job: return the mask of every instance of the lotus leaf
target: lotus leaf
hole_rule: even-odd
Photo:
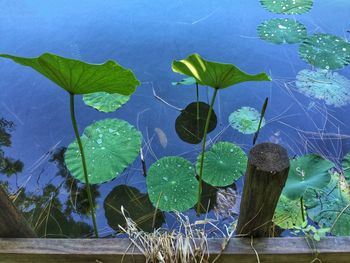
[[[292,160],[291,159],[290,169],[287,181],[284,189],[283,194],[292,200],[301,198],[306,190],[307,188],[320,189],[326,186],[329,182],[331,178],[329,170],[335,166],[331,161],[327,160],[320,156],[315,154],[308,154],[310,155],[305,155]]]
[[[192,85],[196,84],[196,79],[192,77],[187,77],[189,78],[184,78],[184,79],[178,82],[172,82],[172,85]]]
[[[86,105],[90,106],[102,112],[113,112],[119,108],[124,104],[129,101],[130,97],[131,96],[127,96],[119,94],[111,94],[104,92],[98,92],[94,93],[84,94],[83,99]]]
[[[277,44],[287,44],[285,43],[292,44],[302,42],[307,36],[307,32],[305,26],[299,22],[292,19],[273,19],[265,21],[260,25],[259,25],[257,30],[260,38],[269,42]]]
[[[140,83],[135,77],[131,70],[125,69],[115,62],[110,60],[102,64],[89,64],[78,60],[70,59],[48,53],[45,53],[40,56],[35,58],[28,58],[20,57],[4,54],[0,54],[0,57],[8,58],[21,65],[30,67],[37,71],[67,91],[72,94],[85,94],[97,92],[118,93],[124,95],[128,95],[132,94]]]
[[[88,177],[91,184],[97,184],[109,181],[120,175],[137,157],[141,146],[141,135],[134,127],[124,120],[116,119],[106,119],[94,123],[86,128],[81,138],[85,153],[87,164]],[[80,152],[76,141],[75,141],[69,145],[65,154],[65,162],[67,167],[75,178],[85,183]]]
[[[301,204],[300,200],[291,200],[285,196],[281,195],[276,208],[273,220],[274,223],[280,227],[284,229],[291,229],[294,227],[300,227],[304,224],[303,217],[301,210]],[[304,210],[305,212],[305,207]]]
[[[213,186],[227,186],[232,184],[236,180],[244,174],[247,164],[247,156],[240,147],[234,144],[227,142],[221,142],[214,144],[210,150],[206,152],[203,165],[203,181]],[[199,171],[200,165],[200,160],[201,156],[198,156],[197,168]]]
[[[327,34],[315,34],[306,38],[299,48],[299,56],[307,62],[312,65],[318,68],[329,70],[333,70],[340,69],[344,67],[350,63],[350,43],[349,43],[343,39],[333,35]]]
[[[195,170],[192,164],[188,161],[181,157],[164,157],[160,159],[150,167],[146,178],[149,196],[153,205],[163,211],[176,211],[183,212],[194,206],[197,201],[198,182],[195,176]]]
[[[243,107],[231,113],[229,117],[229,122],[232,128],[235,129],[244,134],[252,134],[256,132],[257,132],[258,127],[260,119],[260,114],[255,108],[247,107]],[[261,125],[261,129],[265,124],[265,120],[263,117]]]
[[[327,105],[331,105],[337,107],[344,106],[350,104],[350,80],[336,72],[331,72],[324,70],[319,70],[315,71],[304,69],[299,72],[296,78],[296,87],[299,91],[307,96],[324,101]]]
[[[256,75],[250,75],[242,71],[234,65],[230,64],[226,64],[208,61],[204,59],[198,54],[192,54],[185,59],[178,61],[173,61],[172,66],[173,71],[182,74],[195,78],[197,83],[204,86],[209,86],[216,89],[223,89],[236,84],[247,81],[269,81],[270,79],[265,73],[261,73]]]
[[[271,12],[281,14],[302,14],[307,12],[312,8],[313,4],[313,0],[260,0],[260,2],[265,8]]]

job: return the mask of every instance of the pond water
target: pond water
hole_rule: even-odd
[[[319,154],[334,162],[338,168],[342,159],[350,150],[350,105],[350,81],[345,79],[344,85],[327,90],[317,98],[307,89],[297,88],[294,81],[301,70],[313,70],[314,66],[307,63],[298,54],[300,44],[275,44],[260,38],[256,28],[265,21],[279,18],[297,20],[306,27],[308,35],[318,33],[331,34],[346,40],[350,38],[350,4],[348,0],[315,0],[310,11],[299,15],[278,14],[270,12],[257,0],[235,1],[188,1],[178,0],[165,2],[160,0],[138,1],[134,0],[100,1],[93,0],[79,1],[32,1],[4,0],[0,11],[2,22],[0,26],[0,53],[26,57],[34,57],[47,52],[92,63],[101,63],[111,59],[132,70],[141,83],[128,102],[114,113],[103,113],[85,105],[80,95],[76,99],[76,113],[80,132],[96,120],[116,117],[127,121],[141,131],[143,139],[142,149],[147,168],[163,156],[181,156],[194,163],[201,150],[201,143],[191,144],[180,139],[174,124],[182,109],[196,100],[195,87],[175,85],[171,82],[182,80],[184,76],[174,73],[171,68],[172,61],[184,58],[193,53],[198,53],[209,60],[231,63],[252,74],[265,72],[271,76],[272,82],[247,82],[219,92],[214,108],[218,123],[208,135],[207,142],[228,141],[240,146],[247,154],[251,148],[254,134],[245,134],[229,126],[229,115],[242,107],[250,107],[260,111],[266,97],[270,98],[263,127],[260,132],[258,142],[270,141],[284,146],[291,157],[312,153]],[[0,59],[0,93],[1,143],[0,156],[7,166],[1,170],[0,179],[41,236],[92,236],[91,220],[88,215],[88,203],[84,185],[73,179],[65,166],[63,154],[68,145],[75,139],[69,113],[69,95],[55,84],[31,69],[20,66],[8,60]],[[118,178],[102,184],[93,186],[93,194],[96,199],[96,213],[98,228],[101,236],[114,236],[118,225],[123,223],[123,218],[115,211],[121,203],[131,213],[135,213],[135,220],[149,229],[154,220],[156,225],[171,228],[177,223],[172,213],[154,216],[146,194],[146,181],[139,156]],[[219,222],[234,221],[235,216],[220,215],[214,209],[217,191],[213,192],[211,210],[197,218],[194,208],[184,212],[193,221],[205,218],[219,218]],[[199,87],[199,100],[208,104],[214,90],[204,87]],[[239,201],[243,181],[241,177],[227,192],[236,193],[231,199]],[[349,67],[334,70],[346,78],[350,79]],[[232,212],[238,212],[236,203]]]

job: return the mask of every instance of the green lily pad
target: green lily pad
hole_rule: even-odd
[[[149,199],[147,194],[143,194],[139,192],[139,190],[133,187],[125,185],[119,185],[112,190],[107,196],[104,201],[104,206],[105,216],[107,220],[109,226],[116,231],[120,231],[119,225],[125,227],[125,219],[121,211],[121,207],[123,206],[126,212],[126,216],[130,217],[143,231],[150,232],[157,228],[161,227],[164,222],[164,218],[161,212],[156,211]]]
[[[300,200],[291,200],[285,196],[281,195],[276,208],[273,220],[274,223],[280,227],[284,229],[291,229],[294,227],[300,227],[302,226],[304,222],[302,217],[301,206]],[[304,214],[306,217],[306,212],[304,208]]]
[[[302,197],[307,188],[320,189],[326,186],[329,182],[331,178],[329,170],[335,166],[331,161],[323,159],[321,156],[314,154],[308,154],[310,155],[305,155],[292,160],[290,164],[290,169],[288,177],[283,193],[284,195],[293,200]]]
[[[339,236],[350,236],[350,209],[348,206],[350,202],[349,190],[346,182],[342,181],[337,173],[334,173],[330,182],[327,186],[322,189],[308,189],[305,193],[304,198],[309,217],[321,227],[324,228],[331,228],[330,230],[331,234]]]
[[[185,78],[178,82],[172,82],[172,85],[176,86],[177,85],[193,85],[197,83],[195,78],[191,77],[187,77],[189,78]]]
[[[312,8],[313,4],[313,0],[260,0],[260,2],[263,6],[264,7],[271,12],[281,14],[302,14],[307,12]]]
[[[300,71],[297,75],[296,80],[296,87],[298,91],[309,97],[317,99],[322,100],[328,105],[337,107],[341,107],[350,104],[350,80],[336,72],[332,72],[325,70],[320,70],[314,71],[306,69]]]
[[[210,150],[206,152],[204,159],[203,166],[203,172],[202,179],[207,183],[213,186],[227,186],[232,184],[232,183],[243,175],[247,166],[247,156],[240,147],[234,144],[227,142],[220,142],[215,144],[214,144]],[[199,155],[197,163],[197,169],[199,172],[200,166],[200,161],[201,155]]]
[[[198,102],[199,118],[197,121],[197,102],[192,102],[183,109],[180,114],[177,118],[175,124],[175,128],[176,132],[180,139],[188,143],[195,144],[199,144],[202,140],[204,135],[205,125],[210,106],[203,102]],[[213,109],[212,110],[210,120],[207,133],[209,133],[215,129],[217,125],[217,117]]]
[[[344,177],[346,178],[349,183],[350,181],[350,151],[349,153],[345,155],[342,161],[342,168]]]
[[[264,73],[262,73],[255,75],[250,75],[242,71],[234,65],[230,64],[226,64],[208,61],[204,59],[198,54],[192,54],[185,59],[178,61],[173,61],[172,66],[173,71],[178,73],[192,77],[201,85],[205,86],[209,86],[216,89],[223,89],[238,83],[249,81],[270,81],[269,76]]]
[[[197,201],[198,186],[198,182],[195,176],[195,170],[192,164],[184,158],[178,157],[164,157],[155,162],[149,169],[146,179],[150,199],[153,205],[163,211],[177,211],[182,212],[187,210],[195,205]]]
[[[243,107],[231,113],[229,117],[229,122],[232,128],[235,129],[244,134],[252,134],[256,132],[257,131],[260,119],[260,113],[255,108],[249,107]],[[261,125],[261,129],[265,124],[265,120],[263,117]]]
[[[125,69],[111,59],[103,64],[89,64],[81,61],[62,57],[49,53],[45,53],[40,56],[35,58],[28,58],[20,57],[4,54],[0,54],[0,57],[8,58],[21,65],[30,67],[37,71],[70,93],[75,94],[85,94],[97,92],[118,93],[124,95],[128,95],[132,94],[140,83],[135,77],[131,70]]]
[[[109,181],[120,175],[136,158],[138,156],[141,145],[141,135],[134,127],[124,120],[116,119],[106,119],[94,123],[86,128],[81,137],[86,159],[88,176],[90,184],[97,184]],[[69,170],[74,177],[80,181],[85,182],[83,172],[81,157],[78,145],[76,140],[68,146],[65,155],[65,162]]]
[[[350,63],[350,43],[341,38],[333,35],[327,34],[315,34],[306,38],[299,48],[299,56],[304,60],[317,68],[332,70],[341,69]]]
[[[260,38],[269,42],[277,44],[287,44],[285,43],[292,44],[302,42],[307,36],[307,32],[305,26],[299,22],[292,19],[287,19],[273,19],[265,21],[260,25],[258,26],[257,30]]]
[[[130,97],[131,96],[127,96],[119,94],[111,94],[104,92],[95,92],[97,93],[92,93],[86,94],[83,96],[83,100],[85,104],[94,108],[98,110],[99,111],[108,113],[109,112],[114,112],[124,104],[129,101]]]

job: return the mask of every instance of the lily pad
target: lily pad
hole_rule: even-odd
[[[271,12],[281,14],[302,14],[307,12],[312,8],[313,4],[313,0],[260,0],[260,2],[265,8]]]
[[[315,34],[306,38],[299,48],[299,56],[304,60],[317,68],[332,70],[341,69],[350,63],[350,43],[341,38],[333,35],[327,34]]]
[[[270,81],[269,76],[264,73],[262,73],[255,75],[250,75],[242,71],[234,65],[230,64],[226,64],[208,61],[204,59],[198,54],[192,54],[185,59],[178,61],[173,61],[172,66],[173,71],[181,74],[189,76],[195,78],[196,82],[204,86],[209,86],[216,89],[223,89],[228,87],[242,82],[251,81]]]
[[[269,42],[277,44],[292,44],[302,42],[307,36],[307,32],[305,26],[299,22],[292,19],[273,19],[262,22],[262,24],[258,26],[257,30],[260,38]]]
[[[187,77],[189,78],[184,78],[184,79],[178,82],[172,82],[172,85],[176,86],[177,85],[193,85],[197,83],[195,78],[191,77]]]
[[[232,128],[235,129],[244,134],[252,134],[256,132],[257,131],[260,119],[260,113],[255,108],[249,107],[243,107],[231,113],[229,117],[229,122]],[[263,117],[261,125],[261,129],[265,124],[265,120]]]
[[[240,147],[234,144],[227,142],[220,142],[215,144],[214,144],[210,150],[206,152],[204,159],[203,166],[203,175],[202,179],[207,183],[213,186],[227,186],[232,184],[232,183],[243,175],[247,166],[247,156]],[[200,157],[199,155],[197,165],[197,170],[199,170],[200,164]]]
[[[40,56],[35,58],[28,58],[20,57],[4,54],[0,54],[0,57],[8,58],[21,65],[30,67],[37,71],[70,93],[75,94],[85,94],[97,92],[118,93],[124,95],[128,95],[132,94],[140,83],[135,77],[131,70],[125,69],[111,59],[103,64],[89,64],[78,60],[70,59],[48,53],[45,53]]]
[[[209,111],[210,106],[203,102],[198,102],[199,116],[198,114],[199,119],[197,121],[197,102],[193,102],[186,106],[186,108],[182,110],[180,115],[176,118],[175,126],[176,132],[180,139],[188,143],[197,144],[201,142],[203,138],[205,126],[207,115]],[[215,129],[217,125],[217,117],[214,111],[212,109],[208,130],[208,134]]]
[[[124,120],[116,119],[106,119],[94,123],[86,128],[82,134],[81,139],[84,149],[86,159],[88,176],[90,184],[97,184],[109,181],[120,175],[136,158],[138,156],[141,145],[141,135],[134,127]],[[83,172],[81,157],[78,145],[75,139],[75,141],[69,145],[65,153],[65,162],[73,177],[85,183]]]
[[[274,223],[280,227],[284,229],[291,229],[294,227],[300,227],[302,226],[304,222],[302,217],[303,217],[301,210],[301,205],[300,200],[291,200],[285,196],[281,195],[276,208],[273,220]],[[304,215],[306,215],[306,212],[304,208]]]
[[[345,155],[342,161],[342,168],[344,176],[347,180],[349,183],[350,181],[350,151],[349,153]]]
[[[163,211],[177,211],[182,212],[187,210],[195,205],[197,201],[198,186],[198,182],[195,176],[195,170],[192,164],[184,158],[178,157],[165,157],[160,159],[150,167],[146,178],[149,196],[153,205]]]
[[[129,101],[130,97],[131,96],[127,96],[119,94],[111,94],[104,92],[95,92],[97,93],[92,93],[86,94],[83,96],[83,100],[85,104],[94,108],[99,111],[108,113],[109,112],[114,112],[124,104]]]
[[[325,70],[319,70],[315,71],[304,69],[299,72],[296,78],[296,87],[300,92],[309,97],[317,99],[322,100],[328,105],[339,107],[344,106],[350,104],[350,80],[336,72],[332,72]]]
[[[337,173],[334,173],[330,182],[327,186],[322,189],[308,189],[306,192],[304,197],[309,217],[321,227],[324,228],[331,228],[330,230],[331,234],[341,236],[350,236],[350,210],[349,205],[350,201],[349,190],[346,182],[342,181]]]
[[[147,194],[143,194],[139,192],[139,190],[133,187],[125,185],[119,185],[112,190],[107,196],[104,201],[104,206],[105,216],[107,220],[109,226],[116,231],[120,231],[119,225],[121,226],[125,226],[125,219],[121,211],[121,207],[122,205],[127,212],[126,215],[132,219],[142,231],[150,232],[154,229],[161,227],[164,222],[164,218],[161,212],[156,211],[149,199]]]
[[[307,188],[320,189],[326,186],[329,182],[331,178],[329,170],[335,166],[331,161],[324,159],[320,156],[315,154],[308,154],[310,155],[305,155],[292,160],[290,164],[290,169],[288,177],[283,193],[284,195],[293,200],[302,197]]]

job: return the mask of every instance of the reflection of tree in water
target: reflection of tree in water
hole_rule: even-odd
[[[11,147],[12,144],[11,139],[11,135],[10,133],[14,131],[15,127],[15,124],[11,121],[9,121],[3,118],[0,118],[0,174],[4,174],[8,176],[22,172],[23,168],[23,164],[20,160],[16,160],[10,157],[6,157],[4,151],[1,147]]]
[[[64,159],[64,154],[66,150],[66,147],[61,147],[55,151],[52,155],[50,162],[55,162],[58,170],[59,171],[55,174],[65,179],[63,186],[69,193],[69,197],[65,203],[65,213],[69,214],[73,212],[77,213],[81,215],[89,215],[90,211],[90,205],[89,203],[85,184],[81,184],[78,180],[71,176],[71,175],[65,164]],[[91,193],[92,191],[93,200],[95,207],[97,206],[96,202],[96,198],[100,196],[98,189],[98,185],[90,185]]]

